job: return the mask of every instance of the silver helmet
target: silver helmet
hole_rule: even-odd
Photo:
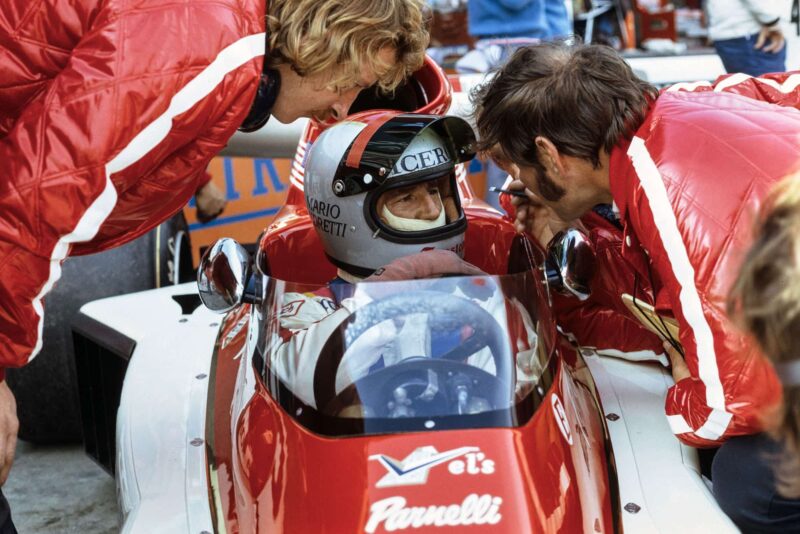
[[[360,122],[356,114],[350,120],[331,127],[321,134],[309,151],[304,174],[304,185],[306,205],[328,257],[336,266],[353,275],[366,276],[395,259],[431,248],[452,250],[462,255],[467,222],[459,201],[455,169],[457,164],[474,158],[475,135],[469,124],[461,118],[429,115],[388,113],[376,117],[374,112],[364,114],[366,122]],[[431,221],[415,221],[395,216],[378,202],[385,193],[419,184],[431,184],[437,187],[441,201],[439,217]]]

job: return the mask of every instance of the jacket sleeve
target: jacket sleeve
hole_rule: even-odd
[[[780,20],[781,14],[781,8],[785,8],[784,3],[777,0],[743,0],[743,2],[756,20],[763,25],[770,25]]]
[[[584,224],[591,229],[589,237],[595,248],[596,259],[595,272],[591,281],[591,295],[587,301],[582,302],[573,297],[553,294],[553,307],[560,329],[582,346],[594,348],[598,353],[634,361],[657,361],[666,366],[668,361],[660,338],[645,328],[632,316],[623,303],[621,296],[625,293],[652,302],[652,294],[648,280],[638,280],[634,270],[620,255],[621,239],[617,232],[596,225],[598,217],[591,215],[583,219]]]
[[[665,407],[670,427],[680,440],[692,446],[715,446],[729,437],[757,433],[763,429],[762,417],[780,402],[781,387],[771,365],[746,338],[735,329],[725,315],[725,302],[739,247],[731,243],[733,231],[720,226],[718,220],[700,211],[700,199],[683,196],[686,190],[667,192],[660,171],[642,138],[636,136],[627,152],[638,179],[628,181],[639,184],[630,191],[630,215],[637,239],[649,254],[655,276],[669,297],[673,313],[680,326],[680,341],[691,377],[682,380],[668,390]],[[716,199],[721,205],[733,207],[738,192]],[[686,157],[659,151],[656,157],[662,163],[672,157]],[[690,205],[697,211],[690,217],[676,206]],[[654,139],[663,139],[659,132],[651,133]]]
[[[198,88],[196,64],[164,72],[164,76],[132,77],[119,72],[127,63],[118,60],[116,35],[100,28],[84,36],[66,67],[51,81],[46,90],[27,106],[5,138],[0,139],[0,158],[4,163],[4,179],[0,185],[0,368],[25,365],[41,349],[44,297],[61,275],[61,264],[74,244],[91,240],[117,204],[119,193],[130,189],[153,168],[159,168],[159,175],[197,177],[197,170],[186,166],[186,161],[171,158],[175,152],[193,143],[201,131],[213,125],[215,116],[206,105],[195,105],[210,95],[219,96],[215,86]],[[164,196],[169,198],[169,184],[165,183]]]
[[[669,87],[664,91],[669,92],[687,91],[694,92],[722,92],[742,95],[752,99],[788,107],[800,108],[800,71],[792,71],[788,72],[773,73],[755,77],[742,73],[728,74],[721,76],[712,83],[707,82],[679,83]]]

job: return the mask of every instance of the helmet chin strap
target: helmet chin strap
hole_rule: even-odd
[[[437,218],[433,220],[415,219],[399,217],[391,213],[387,206],[384,204],[381,215],[388,226],[396,230],[405,231],[424,231],[440,227],[446,225],[446,216],[444,208],[440,201],[441,209]]]

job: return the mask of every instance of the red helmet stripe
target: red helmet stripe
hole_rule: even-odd
[[[359,169],[364,151],[372,137],[377,131],[382,126],[391,119],[400,114],[400,112],[387,112],[387,113],[369,123],[359,134],[354,141],[346,161],[346,166],[355,169]]]

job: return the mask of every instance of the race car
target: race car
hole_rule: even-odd
[[[584,264],[586,243],[574,232],[565,233],[545,255],[512,228],[506,218],[475,197],[462,167],[456,179],[468,226],[464,256],[487,275],[348,285],[348,297],[359,302],[350,317],[321,342],[310,385],[281,378],[276,363],[285,346],[278,320],[296,312],[289,295],[318,293],[335,274],[320,245],[302,193],[305,152],[326,125],[311,122],[299,145],[285,204],[259,240],[253,257],[233,240],[217,241],[199,269],[202,298],[194,282],[91,302],[83,306],[73,328],[87,452],[117,477],[123,532],[329,533],[418,531],[489,532],[736,532],[701,477],[697,453],[674,438],[663,414],[663,398],[673,379],[661,365],[609,358],[575,345],[559,332],[550,311],[551,291],[564,291],[578,297],[591,290]],[[426,313],[435,353],[403,360],[398,365],[357,365],[369,355],[360,342],[380,324]],[[433,70],[400,96],[399,110],[444,114],[450,105],[449,85]],[[394,104],[377,100],[368,109]]]

